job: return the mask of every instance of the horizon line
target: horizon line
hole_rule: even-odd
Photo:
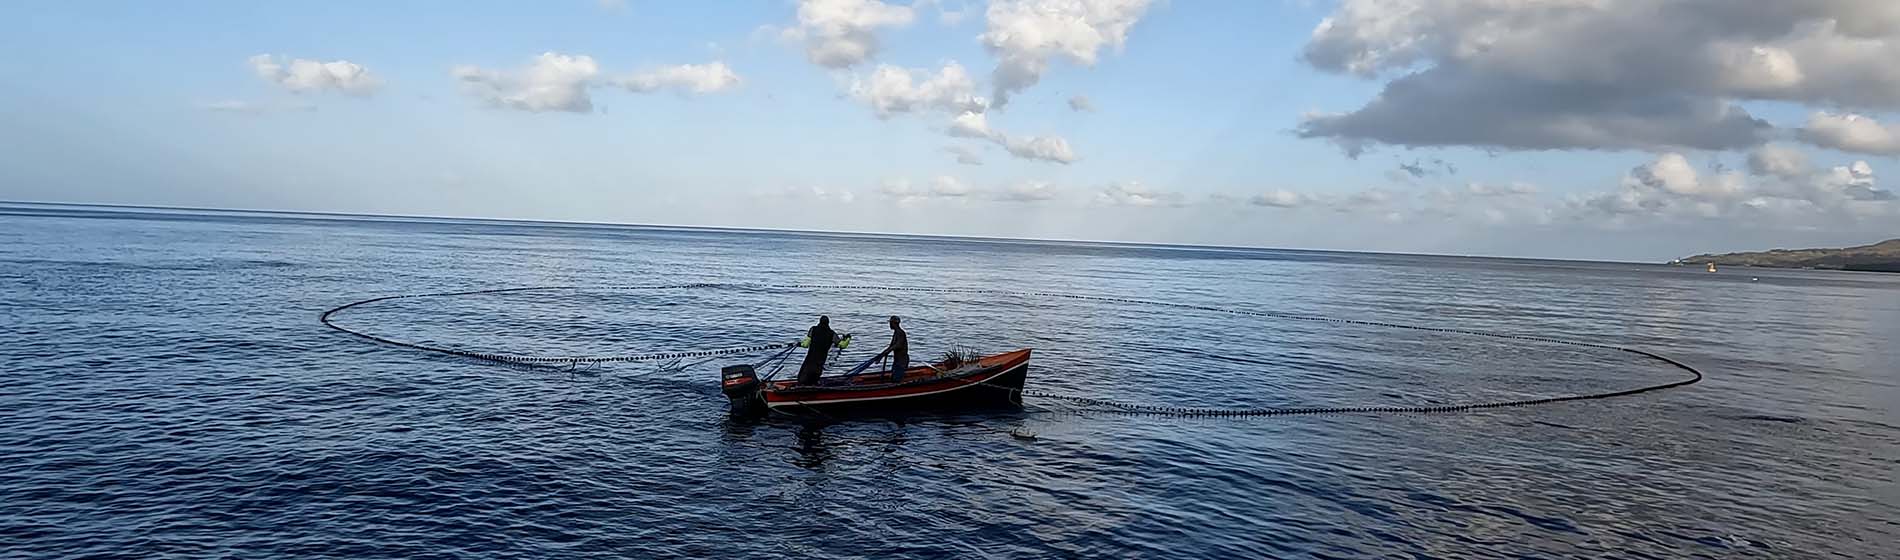
[[[1551,262],[1664,265],[1669,264],[1645,261],[1506,256],[1469,254],[1300,248],[1261,246],[1049,238],[893,232],[727,226],[488,217],[414,214],[395,214],[308,210],[291,210],[260,208],[236,208],[143,204],[13,200],[0,200],[0,204],[13,204],[204,212],[228,212],[297,215],[342,218],[375,218],[382,219],[479,221],[551,226],[576,226],[626,228],[664,228],[668,229],[816,235],[884,237],[913,237],[984,242],[1059,243],[1098,245],[1129,245],[1154,248],[1204,250],[1249,251],[1281,251],[1393,256],[1543,261]]]

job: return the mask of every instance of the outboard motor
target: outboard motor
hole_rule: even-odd
[[[739,364],[722,367],[722,392],[730,399],[732,412],[743,413],[757,412],[764,408],[761,383],[757,378],[753,364]]]

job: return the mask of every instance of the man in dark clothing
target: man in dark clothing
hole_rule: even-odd
[[[890,316],[889,325],[892,330],[892,336],[891,343],[880,356],[887,354],[891,357],[891,381],[895,383],[903,381],[903,376],[909,367],[907,334],[900,326],[900,319],[896,316]]]
[[[810,329],[805,342],[809,349],[799,371],[798,378],[798,385],[812,385],[816,384],[823,371],[827,356],[835,341],[836,333],[829,327],[828,317],[820,315],[817,325]]]

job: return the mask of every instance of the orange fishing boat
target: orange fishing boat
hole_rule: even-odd
[[[916,366],[906,370],[901,382],[893,382],[889,371],[819,377],[817,384],[801,386],[794,380],[760,380],[753,364],[729,365],[722,369],[722,391],[730,398],[734,412],[777,412],[791,414],[815,413],[828,415],[932,409],[1020,406],[1031,350],[1026,348],[1009,352],[966,359],[953,356],[943,361]]]

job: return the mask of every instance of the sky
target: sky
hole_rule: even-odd
[[[1862,244],[1900,236],[1900,201],[1879,180],[1900,155],[1900,5],[1890,0],[1267,0],[1252,2],[1117,0],[869,0],[438,2],[95,2],[81,0],[0,5],[0,175],[0,200],[183,206],[1649,261],[1712,251]]]

